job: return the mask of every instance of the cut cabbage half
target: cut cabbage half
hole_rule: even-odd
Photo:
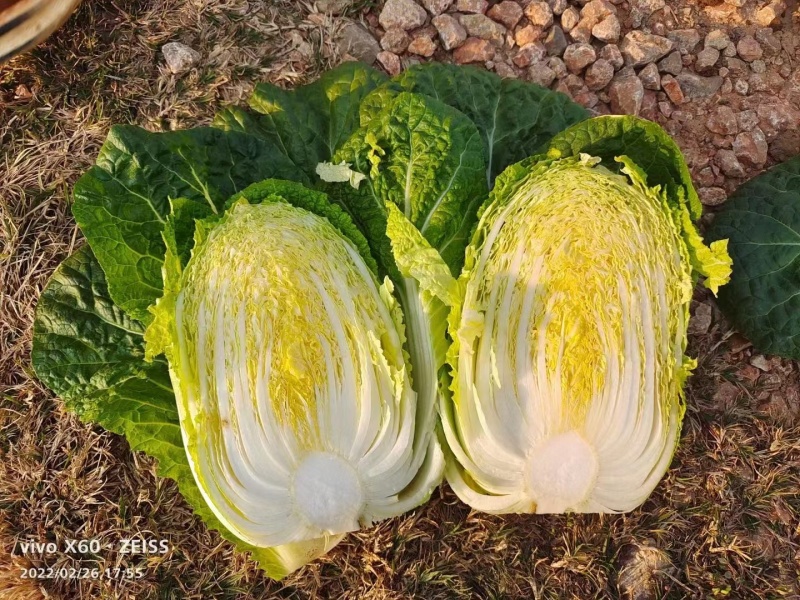
[[[404,326],[388,280],[380,287],[360,247],[324,217],[270,195],[260,205],[237,201],[222,218],[198,226],[195,246],[187,266],[179,276],[164,272],[168,288],[174,280],[172,293],[159,302],[150,338],[157,338],[160,327],[168,331],[166,347],[189,462],[202,494],[219,520],[239,538],[259,548],[316,540],[327,550],[333,537],[402,513],[424,502],[441,479],[444,459],[432,431],[415,432],[416,399],[404,348]]]

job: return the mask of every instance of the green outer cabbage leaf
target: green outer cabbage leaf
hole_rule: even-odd
[[[565,95],[534,84],[511,79],[503,79],[494,73],[473,67],[436,63],[427,63],[411,67],[380,87],[364,100],[362,107],[362,123],[370,120],[381,111],[390,96],[403,91],[426,95],[461,111],[475,123],[483,141],[487,184],[491,187],[496,176],[509,166],[531,155],[560,131],[589,117],[589,113]]]
[[[254,136],[208,128],[160,133],[152,133],[134,126],[113,126],[95,164],[75,185],[73,214],[106,275],[111,299],[132,317],[145,322],[151,318],[147,310],[161,295],[164,248],[161,234],[170,209],[170,199],[183,198],[207,204],[210,210],[217,211],[233,194],[258,181],[272,177],[278,177],[307,182],[304,175],[276,146]]]
[[[249,101],[250,106],[258,115],[236,107],[226,108],[218,113],[213,124],[222,129],[247,133],[265,139],[279,148],[310,181],[316,181],[315,169],[318,163],[329,161],[334,153],[359,125],[359,109],[362,99],[386,79],[385,75],[361,63],[352,62],[343,64],[323,74],[318,80],[291,90],[284,90],[272,84],[258,84]]]
[[[67,408],[88,423],[95,423],[126,438],[132,450],[144,452],[158,460],[158,475],[174,479],[182,495],[209,528],[216,530],[240,550],[249,552],[270,577],[280,579],[300,566],[328,551],[341,539],[335,536],[322,544],[311,542],[270,549],[256,548],[239,540],[218,521],[202,497],[192,475],[181,435],[178,412],[166,362],[162,359],[145,363],[144,324],[131,318],[112,302],[102,269],[88,246],[84,246],[59,266],[41,296],[37,308],[33,334],[32,362],[38,378],[63,399]]]
[[[800,155],[763,173],[743,185],[729,198],[715,218],[708,232],[709,239],[728,239],[730,252],[734,262],[731,282],[720,291],[718,305],[735,327],[747,337],[759,351],[800,360],[800,245]]]

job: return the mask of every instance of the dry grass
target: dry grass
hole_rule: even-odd
[[[208,121],[221,103],[240,101],[256,81],[272,81],[288,86],[307,80],[339,59],[330,37],[338,24],[318,15],[308,18],[312,6],[286,0],[87,0],[78,15],[46,45],[0,69],[0,296],[0,599],[43,598],[39,584],[50,597],[146,599],[359,598],[372,599],[533,598],[537,599],[646,598],[800,598],[800,426],[800,372],[796,363],[774,360],[766,374],[749,365],[750,353],[716,315],[712,329],[692,336],[691,350],[701,363],[690,385],[683,441],[668,476],[643,508],[625,516],[495,517],[473,514],[445,488],[421,509],[349,538],[330,554],[279,584],[268,582],[252,564],[194,518],[171,481],[156,478],[151,459],[131,452],[123,439],[79,422],[33,378],[29,365],[30,328],[37,297],[55,266],[82,242],[69,213],[69,188],[94,158],[111,122],[132,122],[153,129],[193,126]],[[110,544],[134,535],[170,540],[169,554],[135,559],[112,550],[95,555],[9,556],[17,541],[98,538]],[[29,562],[34,566],[142,567],[146,576],[138,580],[20,580],[16,572]],[[157,50],[162,42],[181,40],[204,52],[203,66],[179,79],[166,72]]]

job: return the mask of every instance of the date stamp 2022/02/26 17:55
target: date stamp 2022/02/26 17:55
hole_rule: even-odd
[[[66,539],[58,541],[40,541],[29,539],[18,542],[14,554],[26,556],[34,563],[47,563],[38,565],[32,564],[20,567],[19,577],[25,579],[139,579],[145,576],[145,563],[138,559],[152,555],[169,553],[171,547],[168,540],[147,538],[121,538],[115,542],[109,542],[96,539]],[[106,551],[131,558],[130,564],[121,564],[119,560],[112,564],[106,563],[101,555]],[[66,555],[76,560],[68,561],[58,560]]]

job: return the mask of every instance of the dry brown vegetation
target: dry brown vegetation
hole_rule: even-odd
[[[331,38],[338,23],[310,12],[313,6],[288,0],[87,0],[76,16],[46,44],[0,68],[0,516],[0,598],[129,599],[380,598],[493,598],[578,599],[601,598],[800,598],[800,370],[795,362],[769,359],[751,366],[752,350],[729,330],[715,310],[709,327],[696,327],[689,350],[700,362],[688,388],[688,408],[681,445],[667,477],[642,509],[622,516],[495,517],[472,513],[444,486],[425,507],[348,538],[330,554],[280,583],[269,582],[245,555],[237,553],[193,516],[171,481],[155,477],[153,460],[131,452],[124,439],[79,422],[34,378],[29,364],[30,330],[37,298],[53,269],[82,242],[69,211],[69,187],[92,162],[111,123],[128,122],[156,130],[205,124],[222,102],[240,102],[255,81],[293,85],[311,78],[339,59]],[[135,535],[171,541],[169,554],[134,558],[109,549],[98,556],[65,555],[12,557],[17,541],[98,538],[111,545]],[[137,580],[21,580],[18,572],[31,566],[142,567],[145,576]],[[180,79],[168,73],[159,54],[161,43],[184,40],[203,53],[203,65]]]

